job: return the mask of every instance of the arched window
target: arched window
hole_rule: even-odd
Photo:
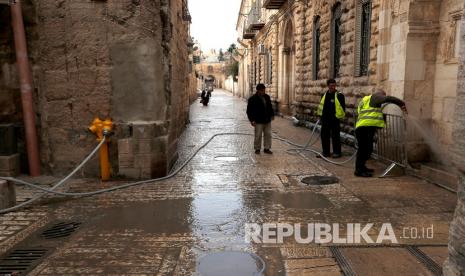
[[[372,9],[370,0],[357,0],[357,8],[356,12],[357,16],[356,27],[355,67],[355,76],[367,76],[369,67],[370,57],[370,47],[371,25],[371,9]]]
[[[312,67],[313,80],[317,80],[320,67],[320,45],[321,47],[320,40],[320,36],[321,32],[320,25],[320,17],[318,16],[314,19],[313,26],[313,47],[312,59],[313,69]]]
[[[332,10],[331,29],[331,76],[329,77],[336,78],[339,76],[340,64],[342,35],[341,30],[341,20],[342,12],[341,3],[337,2],[334,6]]]

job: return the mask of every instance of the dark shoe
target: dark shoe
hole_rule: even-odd
[[[273,152],[271,150],[267,149],[266,150],[265,148],[264,153],[269,154],[273,154]]]
[[[327,158],[331,156],[330,154],[322,153],[321,154],[317,154],[316,158],[317,156],[317,158],[321,158],[322,156]]]
[[[355,171],[354,174],[355,176],[362,177],[372,177],[373,175],[371,173],[367,172],[359,172]]]
[[[340,158],[341,156],[341,154],[339,153],[334,153],[332,156],[332,158]]]
[[[364,171],[370,173],[372,173],[376,170],[369,168],[365,167],[364,170]]]
[[[255,154],[260,154],[260,150],[255,150]]]

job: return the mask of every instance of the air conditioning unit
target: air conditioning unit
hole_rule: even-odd
[[[265,55],[266,53],[267,52],[264,44],[259,44],[258,47],[258,54],[261,55]]]

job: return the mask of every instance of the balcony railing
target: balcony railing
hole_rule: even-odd
[[[269,9],[279,9],[284,5],[287,0],[265,0],[263,6],[264,8]]]
[[[262,8],[255,4],[254,4],[251,9],[248,15],[246,25],[247,30],[252,31],[257,31],[261,29],[265,26],[265,20],[264,16],[265,12]]]
[[[256,31],[250,31],[245,28],[244,27],[243,35],[243,39],[253,39],[255,37],[256,33]]]

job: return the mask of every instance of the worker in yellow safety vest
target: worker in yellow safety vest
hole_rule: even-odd
[[[361,177],[371,177],[374,170],[366,167],[366,162],[370,159],[373,149],[374,136],[377,130],[385,127],[385,121],[381,106],[386,103],[392,103],[397,105],[405,112],[407,112],[405,102],[393,96],[386,96],[386,92],[381,89],[377,89],[376,92],[371,95],[364,97],[359,103],[357,112],[358,114],[356,125],[355,133],[358,145],[358,149],[356,159],[356,165],[354,175]]]
[[[340,127],[341,120],[345,117],[345,96],[336,89],[336,81],[333,79],[328,79],[327,82],[328,90],[322,97],[316,114],[321,117],[321,133],[322,155],[326,157],[330,157],[330,139],[332,139],[333,153],[332,157],[337,158],[341,157]]]

